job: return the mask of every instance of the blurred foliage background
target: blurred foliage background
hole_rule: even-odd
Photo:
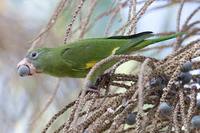
[[[17,133],[38,132],[42,129],[52,115],[73,99],[78,96],[83,81],[80,79],[62,78],[55,96],[53,96],[59,79],[46,75],[39,75],[32,77],[19,77],[16,70],[16,65],[20,59],[24,57],[27,51],[31,46],[30,42],[41,30],[47,24],[49,19],[52,15],[59,1],[51,0],[1,0],[0,5],[0,83],[0,133]],[[157,33],[164,32],[175,31],[176,27],[176,22],[177,12],[179,5],[170,0],[158,0],[152,4],[149,10],[137,24],[137,32],[150,30]],[[110,17],[109,15],[102,18],[95,22],[95,17],[108,10],[120,2],[124,2],[124,0],[99,0],[96,7],[93,9],[90,23],[95,23],[93,27],[83,36],[83,38],[92,37],[100,37],[104,36],[111,35],[122,25],[127,21],[128,15],[128,6],[123,7],[117,15],[116,20],[112,24],[108,34],[105,35],[105,30],[108,24]],[[53,47],[63,44],[64,36],[66,30],[66,26],[70,23],[72,15],[78,4],[78,0],[75,0],[70,2],[58,19],[55,25],[41,41],[42,46],[49,47]],[[90,10],[91,0],[86,0],[81,10],[81,15],[76,21],[73,28],[74,32],[80,24],[82,16],[82,20]],[[184,6],[183,14],[181,20],[181,22],[186,19],[188,14],[194,11],[189,9],[194,9],[199,6],[198,2],[192,2]],[[169,48],[159,52],[156,50],[144,53],[144,54],[156,57],[157,58],[163,58],[171,52],[173,48]],[[69,41],[73,41],[79,39],[79,32],[76,32],[70,36]],[[45,111],[33,125],[33,122],[49,102],[49,106]],[[172,4],[164,8],[156,9],[165,5],[171,2]],[[200,14],[198,14],[192,18],[196,20],[200,18]],[[143,5],[141,0],[141,4],[138,4],[138,9]],[[59,121],[65,121],[64,117]],[[49,100],[53,100],[50,104]]]

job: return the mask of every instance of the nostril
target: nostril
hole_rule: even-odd
[[[29,63],[29,60],[26,58],[22,59],[17,65],[17,69],[18,68],[21,66],[25,65]]]
[[[18,67],[18,74],[23,77],[24,76],[30,75],[30,68],[26,65],[22,65]]]

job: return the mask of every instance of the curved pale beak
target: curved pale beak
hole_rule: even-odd
[[[20,76],[30,76],[36,73],[37,73],[36,69],[33,65],[28,58],[24,58],[24,59],[20,61],[17,65],[18,72]]]

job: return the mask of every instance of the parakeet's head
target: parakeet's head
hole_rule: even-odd
[[[39,73],[43,72],[44,68],[46,67],[46,63],[44,62],[48,61],[48,58],[47,57],[49,49],[47,48],[38,48],[40,49],[36,49],[31,51],[27,53],[26,57],[17,64],[17,66],[18,72],[20,76],[26,76],[30,75],[28,76],[35,74],[35,73]]]

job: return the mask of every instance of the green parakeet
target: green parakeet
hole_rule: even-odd
[[[178,33],[170,35],[162,36],[155,36],[152,32],[146,31],[148,32],[144,32],[128,36],[115,36],[104,38],[99,38],[85,39],[78,41],[73,42],[69,44],[53,48],[40,48],[30,51],[23,60],[19,62],[17,66],[19,75],[22,76],[32,75],[36,73],[45,73],[54,76],[59,77],[63,77],[67,76],[68,77],[81,78],[85,77],[91,68],[99,61],[111,55],[126,54],[136,51],[145,47],[151,44],[174,38],[183,33]]]

